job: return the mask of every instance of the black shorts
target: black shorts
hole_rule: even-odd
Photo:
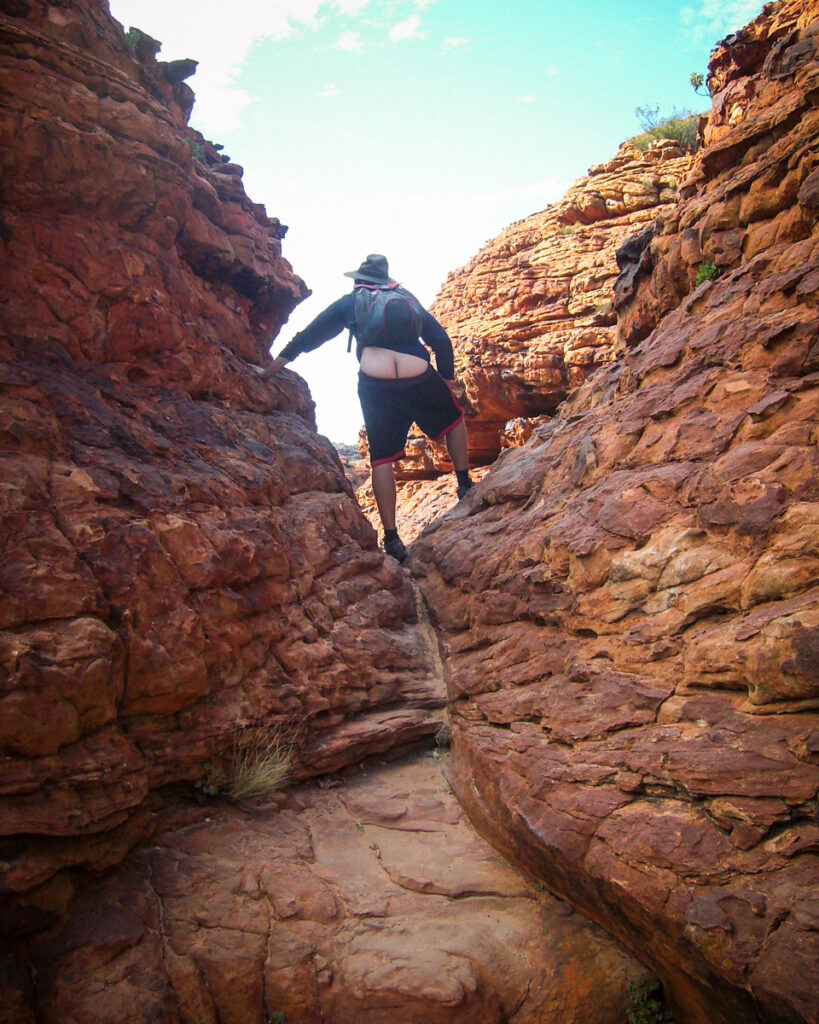
[[[454,398],[446,382],[430,365],[423,374],[408,378],[374,378],[359,371],[358,392],[367,433],[371,467],[395,461],[405,455],[405,445],[408,432],[413,422],[431,439],[440,440],[463,420],[463,411]]]

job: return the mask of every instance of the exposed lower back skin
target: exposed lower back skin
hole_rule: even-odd
[[[392,378],[409,378],[418,376],[425,372],[429,364],[423,359],[419,357],[374,346],[367,346],[362,350],[360,364],[361,371],[369,376],[383,379]]]

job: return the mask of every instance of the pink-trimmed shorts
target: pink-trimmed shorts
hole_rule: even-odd
[[[367,433],[371,466],[393,462],[404,456],[407,434],[413,422],[430,438],[439,441],[463,420],[463,411],[453,396],[445,380],[430,365],[424,373],[410,378],[385,379],[372,377],[359,371],[358,392]]]

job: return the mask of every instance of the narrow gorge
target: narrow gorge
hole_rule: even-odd
[[[414,544],[403,568],[380,552],[365,487],[358,498],[331,443],[318,434],[307,385],[291,370],[263,383],[252,370],[308,289],[286,258],[286,226],[245,194],[242,169],[189,126],[194,61],[158,61],[159,44],[143,31],[125,33],[102,0],[12,0],[0,12],[2,301],[0,317],[0,1020],[5,1024],[502,1024],[622,1024],[634,984],[656,975],[675,1024],[816,1024],[819,1020],[819,731],[819,144],[819,3],[780,0],[715,48],[707,76],[712,102],[695,155],[665,141],[642,151],[627,143],[546,209],[510,226],[445,281],[432,309],[453,336],[479,485],[456,507],[444,451],[418,435],[407,449],[399,508]],[[272,739],[289,756],[289,782],[260,808],[230,789],[237,760]]]

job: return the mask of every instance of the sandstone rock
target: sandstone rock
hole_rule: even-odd
[[[282,226],[244,195],[241,170],[185,126],[193,95],[182,80],[191,65],[158,66],[150,39],[129,48],[102,3],[48,4],[24,0],[0,16],[0,71],[12,86],[3,126],[3,275],[11,296],[0,321],[0,457],[2,461],[0,891],[5,941],[0,947],[0,1004],[11,1021],[260,1020],[281,1011],[298,1020],[622,1020],[625,984],[643,970],[609,939],[484,850],[430,774],[386,773],[291,790],[275,812],[186,805],[194,782],[203,796],[222,787],[236,733],[287,727],[299,779],[401,751],[441,724],[440,664],[404,573],[380,555],[332,448],[314,434],[310,396],[292,373],[263,386],[243,361],[258,360],[305,289],[281,255]],[[813,151],[816,5],[787,0],[718,51],[711,77],[719,86],[706,147],[677,207],[673,149],[646,157],[647,180],[623,178],[638,157],[624,150],[563,201],[563,237],[582,240],[569,276],[554,273],[557,242],[534,233],[514,281],[514,257],[471,298],[500,296],[494,324],[511,317],[514,351],[469,393],[477,452],[496,451],[507,416],[550,413],[566,393],[559,415],[519,427],[524,446],[506,452],[484,482],[417,540],[411,560],[439,624],[453,711],[450,781],[481,830],[516,863],[637,951],[663,978],[677,1018],[710,1024],[815,1021],[817,797],[817,516],[815,296],[819,279]],[[618,303],[628,354],[614,363],[614,315],[592,305],[610,290],[622,241],[653,220],[664,205],[658,238],[640,251]],[[570,333],[518,363],[532,321]],[[451,481],[424,481],[410,500],[443,509]],[[693,267],[711,256],[723,275],[692,291]],[[421,473],[441,472],[442,452],[417,450]]]
[[[588,177],[577,180],[560,201],[504,230],[460,270],[450,274],[430,310],[446,327],[452,339],[469,436],[470,466],[490,465],[505,446],[522,443],[545,414],[552,415],[560,403],[600,365],[612,361],[618,344],[611,286],[618,275],[617,249],[639,230],[652,236],[656,219],[673,207],[680,181],[689,174],[692,158],[667,139],[642,152],[625,143],[612,161],[591,168]],[[446,449],[415,430],[410,437],[405,458],[395,465],[397,480],[433,479],[452,470]],[[362,431],[360,446],[363,458],[367,456],[366,437]]]
[[[498,848],[642,955],[662,977],[678,1019],[695,1022],[816,1022],[817,931],[812,909],[817,866],[817,624],[817,413],[816,302],[819,255],[807,182],[815,161],[815,88],[816,6],[787,2],[770,8],[736,41],[763,40],[739,53],[729,75],[745,74],[743,116],[724,132],[712,131],[678,206],[665,212],[648,267],[621,308],[628,352],[577,389],[553,418],[537,427],[522,448],[505,450],[469,500],[428,528],[414,544],[412,564],[440,631],[452,709],[452,785],[478,827]],[[708,240],[733,228],[756,181],[775,165],[796,181],[754,208],[771,231],[743,244],[720,276],[693,289],[680,253],[716,255]],[[726,115],[715,96],[716,124]]]
[[[284,227],[244,194],[241,169],[186,126],[193,93],[182,81],[191,66],[158,66],[155,41],[137,33],[133,50],[101,0],[56,5],[32,0],[0,15],[0,63],[5,99],[0,127],[3,198],[0,339],[0,868],[5,931],[26,932],[64,907],[55,873],[64,868],[110,866],[150,830],[150,796],[171,783],[207,782],[209,771],[224,771],[234,740],[248,728],[285,726],[298,748],[296,777],[339,769],[372,753],[413,744],[440,727],[442,695],[434,658],[417,631],[415,596],[403,573],[377,552],[376,535],[360,513],[332,446],[315,434],[313,406],[303,382],[290,371],[264,384],[246,361],[261,362],[274,336],[307,289],[280,253]]]
[[[39,1020],[125,1021],[173,1020],[230,1021],[269,1020],[276,1012],[291,1021],[485,1022],[522,1021],[620,1024],[628,982],[643,974],[642,966],[601,931],[510,867],[473,832],[441,776],[436,754],[396,767],[371,769],[331,790],[303,787],[290,791],[280,810],[251,815],[219,805],[198,813],[181,809],[163,816],[151,846],[132,855],[114,877],[83,886],[75,895],[66,922],[34,941],[31,954],[38,973],[34,1003]]]
[[[647,336],[663,316],[694,290],[699,268],[710,263],[723,273],[777,243],[810,238],[816,223],[816,210],[810,178],[815,169],[819,114],[813,99],[817,86],[815,5],[786,3],[764,10],[757,19],[715,48],[709,68],[709,83],[714,103],[704,131],[705,147],[696,155],[690,175],[680,188],[686,201],[662,215],[656,235],[635,279],[615,296],[623,339],[630,345]]]
[[[667,141],[642,152],[625,143],[612,161],[590,169],[588,177],[577,180],[560,201],[506,229],[483,248],[464,268],[449,275],[431,310],[449,330],[456,353],[456,373],[466,387],[470,447],[475,465],[491,462],[500,451],[506,421],[549,414],[598,366],[612,360],[617,345],[616,322],[611,293],[618,270],[615,256],[620,244],[643,229],[650,231],[657,218],[673,207],[679,183],[689,173],[691,158]]]

